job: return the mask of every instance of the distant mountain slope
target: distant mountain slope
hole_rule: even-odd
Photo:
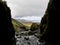
[[[21,27],[25,27],[23,24],[12,18],[12,23],[16,32],[18,32],[17,28]]]
[[[16,20],[24,25],[25,25],[26,29],[30,29],[30,28],[33,22],[34,23],[40,24],[40,22],[35,22],[23,19],[18,19],[20,18],[16,19],[14,20]]]
[[[24,16],[22,17],[16,17],[15,19],[21,22],[29,22],[36,23],[40,23],[41,17],[39,16]]]
[[[12,18],[12,23],[16,24],[18,26],[25,26],[23,24]]]

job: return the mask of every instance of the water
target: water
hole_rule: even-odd
[[[24,35],[17,34],[19,35],[14,37],[16,37],[16,45],[43,45],[45,44],[38,41],[40,39],[33,35],[28,36]]]

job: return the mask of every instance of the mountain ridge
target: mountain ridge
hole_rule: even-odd
[[[33,21],[22,19],[15,19],[19,22],[24,23],[39,23],[41,22]]]

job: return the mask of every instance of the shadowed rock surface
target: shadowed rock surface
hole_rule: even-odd
[[[11,21],[11,11],[9,7],[7,5],[5,1],[0,1],[0,45],[15,45],[13,44],[14,42],[15,37],[13,36],[15,36],[15,32]]]
[[[59,34],[59,26],[58,28],[59,22],[59,16],[60,12],[59,14],[60,9],[59,4],[60,1],[56,0],[50,0],[48,4],[48,6],[46,12],[41,21],[40,27],[41,35],[40,39],[45,41],[49,43],[53,43],[51,44],[47,44],[50,45],[54,44],[52,45],[57,44],[58,44],[58,41],[56,41],[60,39],[58,38],[59,36],[58,32]],[[56,37],[57,37],[57,38],[56,39]]]

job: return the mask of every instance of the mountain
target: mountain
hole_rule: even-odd
[[[12,18],[12,23],[16,32],[19,32],[17,28],[24,27],[25,27],[23,24]]]
[[[36,21],[32,20],[34,21],[30,20],[20,19],[15,19],[18,21],[22,23],[41,23]]]
[[[23,26],[23,24],[12,18],[12,23],[17,25],[18,26]]]
[[[41,17],[39,16],[25,16],[21,17],[16,17],[15,19],[19,21],[20,22],[27,22],[36,23],[40,23]]]
[[[22,23],[22,22],[26,23],[27,22],[31,22],[23,19],[15,19],[18,21]]]

